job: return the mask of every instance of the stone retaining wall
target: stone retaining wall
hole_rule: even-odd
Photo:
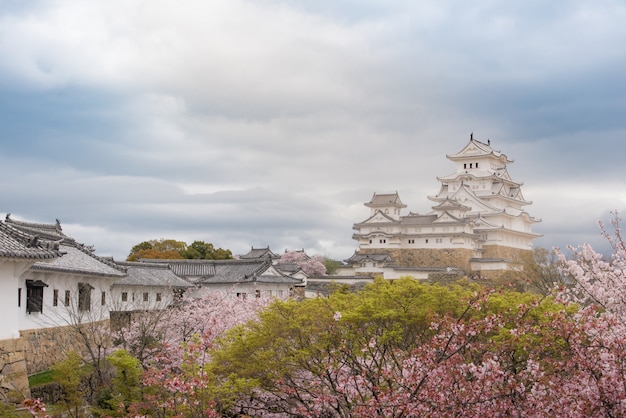
[[[527,250],[509,247],[502,246],[488,245],[484,245],[482,258],[501,258],[514,261],[515,262],[520,262],[529,257],[530,254],[532,254],[532,250]]]
[[[84,338],[81,334],[98,339],[106,338],[103,332],[103,327],[108,327],[109,320],[96,323],[91,323],[79,326],[72,325],[61,327],[27,330],[20,331],[20,335],[25,341],[27,349],[25,354],[26,358],[26,365],[29,375],[47,370],[54,364],[59,362],[64,359],[67,353],[71,351],[76,351],[85,356],[87,355]]]
[[[27,342],[22,338],[0,340],[0,400],[10,403],[18,403],[31,396],[28,381],[28,375],[26,362]]]
[[[379,249],[360,249],[358,253],[379,253],[384,252],[389,254],[393,259],[396,265],[400,267],[455,267],[467,272],[470,270],[470,266],[469,259],[474,256],[474,251],[469,249],[451,249],[387,249],[383,250]]]
[[[498,278],[507,271],[501,270],[473,272],[470,265],[470,259],[474,258],[475,254],[473,250],[467,249],[453,249],[448,249],[361,249],[358,253],[388,253],[393,259],[396,265],[400,267],[454,267],[463,271],[470,276],[477,275],[492,278]],[[482,257],[486,258],[503,259],[510,260],[521,265],[521,261],[528,258],[532,251],[509,247],[499,246],[484,246]]]

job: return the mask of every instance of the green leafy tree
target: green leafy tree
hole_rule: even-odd
[[[371,412],[359,414],[362,405],[376,404],[376,399],[393,395],[397,390],[431,398],[437,385],[434,376],[428,385],[419,380],[429,378],[407,369],[407,364],[418,366],[422,358],[440,379],[448,378],[439,364],[444,362],[450,370],[461,370],[461,364],[478,362],[492,350],[501,354],[502,362],[514,374],[524,369],[528,359],[528,347],[550,347],[551,328],[547,326],[547,313],[560,311],[562,307],[550,300],[534,294],[509,291],[493,293],[473,284],[463,282],[446,286],[424,283],[411,279],[400,279],[392,283],[381,279],[357,293],[336,293],[327,298],[310,299],[300,302],[277,302],[261,313],[259,321],[249,323],[231,332],[212,356],[211,371],[227,387],[248,387],[247,392],[238,393],[239,401],[232,413],[255,415],[264,410],[281,410],[306,416],[372,416]],[[537,333],[516,340],[515,331],[521,321]],[[376,416],[413,416],[408,413],[385,412],[379,411]],[[403,376],[413,376],[416,380],[401,385]]]
[[[185,258],[190,259],[210,259],[214,260],[227,259],[232,259],[233,257],[231,251],[226,249],[219,248],[215,248],[213,244],[202,241],[195,240],[192,244],[191,243],[185,251],[180,254]]]
[[[233,259],[232,253],[229,249],[216,248],[210,243],[196,240],[191,245],[187,245],[185,242],[168,239],[155,240],[145,241],[132,247],[126,261],[136,261],[141,258],[148,259]]]
[[[115,371],[111,380],[111,385],[110,389],[101,394],[100,407],[93,409],[102,416],[116,416],[125,415],[128,411],[126,410],[127,406],[139,401],[142,395],[142,376],[143,370],[141,366],[140,361],[125,350],[121,349],[107,357],[107,361],[114,367]]]
[[[145,241],[132,247],[128,257],[127,256],[127,261],[136,261],[141,258],[154,259],[179,259],[183,258],[180,253],[185,250],[186,250],[187,246],[185,242],[168,239],[162,239],[156,240]]]
[[[341,262],[335,260],[328,257],[324,257],[323,259],[323,263],[326,268],[326,274],[328,275],[332,275],[336,273],[337,269],[341,266]]]
[[[66,358],[52,367],[53,375],[54,379],[60,384],[62,392],[61,402],[65,405],[67,415],[74,418],[87,417],[85,400],[86,390],[85,380],[92,370],[84,363],[82,357],[75,350],[68,353]]]

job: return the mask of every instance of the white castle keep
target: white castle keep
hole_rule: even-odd
[[[527,214],[524,207],[533,204],[522,195],[522,183],[511,179],[506,166],[514,162],[504,154],[492,148],[489,140],[485,143],[474,139],[472,134],[468,143],[457,153],[446,157],[456,165],[453,173],[436,178],[441,183],[438,193],[427,197],[434,203],[429,214],[401,213],[405,207],[397,193],[375,195],[364,205],[370,208],[370,215],[366,220],[354,224],[354,238],[358,243],[358,251],[347,261],[353,265],[376,259],[400,268],[457,268],[469,274],[490,274],[507,270],[519,270],[524,255],[531,252],[533,239],[542,236],[532,232],[532,225],[541,221]]]

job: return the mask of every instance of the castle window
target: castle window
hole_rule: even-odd
[[[370,238],[369,243],[372,244],[372,240]]]
[[[121,296],[121,300],[124,302],[128,301],[128,293],[126,292],[122,292]]]
[[[59,293],[58,289],[54,289],[53,292],[53,306],[58,306],[58,299]]]
[[[106,304],[106,293],[107,292],[103,291],[101,293],[101,306],[105,306]]]
[[[471,162],[469,167],[470,169],[473,168],[473,166],[472,168],[473,164]]]
[[[159,302],[162,300],[162,294],[160,293],[156,293],[156,301]]]
[[[49,286],[40,280],[26,280],[27,296],[26,303],[27,311],[29,314],[33,312],[37,312],[41,313],[43,306],[43,292],[44,288]]]
[[[79,293],[78,296],[78,311],[90,311],[91,305],[91,291],[95,288],[87,283],[79,283],[78,286]]]
[[[65,306],[69,306],[70,304],[70,291],[68,290],[65,291],[64,300],[64,304]]]
[[[425,239],[425,243],[428,244],[429,240],[427,239]]]
[[[478,163],[479,162],[475,163],[475,167],[478,168]]]
[[[148,302],[149,300],[149,294],[148,292],[144,292],[143,295],[143,302]]]

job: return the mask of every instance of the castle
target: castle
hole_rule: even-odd
[[[514,161],[492,147],[490,141],[484,142],[475,139],[472,134],[468,143],[458,153],[446,157],[456,166],[453,173],[436,178],[441,184],[438,192],[428,197],[434,204],[428,214],[409,213],[403,216],[402,211],[405,207],[397,192],[390,194],[374,194],[369,202],[364,205],[370,209],[370,216],[362,222],[355,223],[353,237],[358,243],[358,251],[346,262],[355,268],[355,273],[385,273],[385,267],[407,271],[413,268],[423,272],[454,269],[472,275],[495,276],[504,271],[521,269],[521,259],[532,251],[532,240],[541,236],[532,232],[532,225],[541,221],[527,214],[523,207],[533,204],[524,198],[521,188],[523,183],[513,180],[506,169]],[[390,279],[393,274],[387,269]]]

